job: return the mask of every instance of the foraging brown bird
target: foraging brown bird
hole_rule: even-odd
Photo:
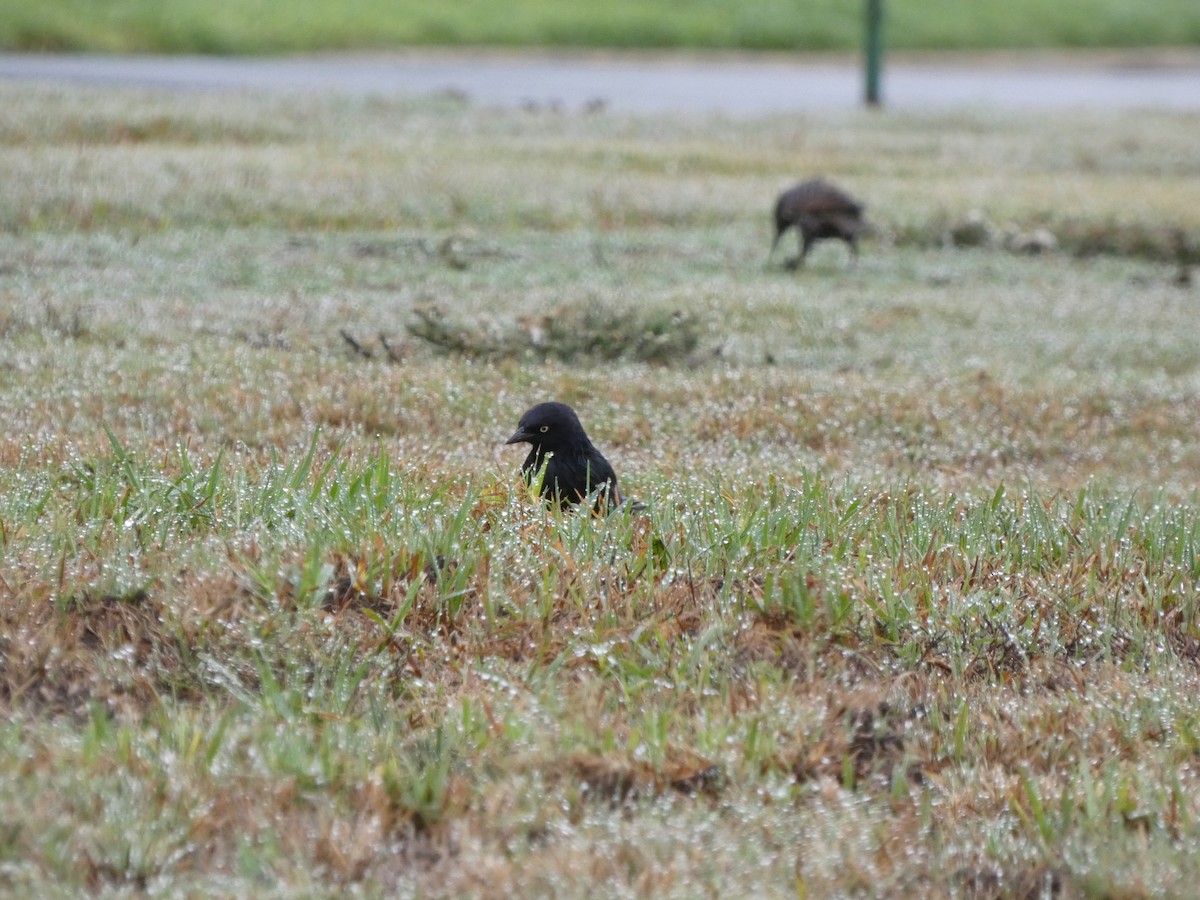
[[[787,263],[787,268],[794,269],[803,264],[812,244],[819,240],[835,238],[845,241],[849,246],[852,260],[857,260],[858,238],[868,227],[862,216],[864,205],[830,182],[818,177],[800,183],[781,194],[777,200],[774,213],[776,232],[771,248],[772,255],[784,232],[795,225],[800,238],[800,255]]]
[[[595,509],[599,512],[617,508],[622,502],[617,486],[617,478],[610,464],[588,438],[575,411],[562,402],[544,402],[531,407],[520,419],[517,431],[507,440],[505,444],[528,443],[533,446],[521,468],[526,481],[531,481],[545,464],[545,472],[540,493],[543,498],[556,500],[561,508],[576,504],[596,492]]]

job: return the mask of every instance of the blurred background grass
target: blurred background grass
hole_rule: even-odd
[[[845,51],[859,46],[863,17],[862,4],[843,0],[694,0],[685,4],[631,0],[516,0],[501,4],[478,0],[436,5],[412,0],[294,0],[286,5],[260,0],[64,0],[36,3],[25,0],[0,0],[0,48],[11,51],[64,51],[253,54],[342,49],[376,49],[407,45],[465,45]],[[1045,0],[914,0],[886,5],[888,44],[895,49],[969,49],[1087,47],[1190,46],[1200,44],[1200,5],[1193,0],[1103,0],[1056,2]]]

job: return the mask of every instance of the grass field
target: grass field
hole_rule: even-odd
[[[598,47],[662,47],[800,50],[845,50],[859,47],[863,30],[863,2],[812,0],[803,3],[780,0],[712,0],[675,4],[613,0],[603,3],[524,0],[502,4],[473,0],[434,5],[410,0],[356,0],[352,3],[332,3],[327,0],[294,0],[285,7],[260,0],[171,0],[54,0],[42,3],[0,0],[0,47],[11,50],[52,50],[141,52],[254,53],[393,47],[399,45],[481,45]],[[885,3],[888,45],[903,49],[1188,46],[1200,45],[1200,8],[1191,0],[1093,0],[1087,3],[1051,3],[1044,0],[976,0],[966,3],[944,0]]]
[[[0,102],[0,892],[11,895],[418,896],[1187,896],[1200,875],[1200,620],[1200,350],[1193,327],[1200,289],[1186,283],[1200,228],[1197,116],[854,113],[762,122],[627,119],[609,113],[485,112],[448,97],[417,101],[190,95],[1,86]],[[527,405],[553,397],[572,403],[645,514],[553,515],[531,500],[516,474],[524,451],[502,445]],[[820,171],[864,198],[877,229],[852,269],[842,246],[819,245],[801,273],[765,265],[774,193]],[[547,327],[605,313],[629,333],[607,356],[548,360]],[[1036,228],[1054,233],[1060,249],[1032,256],[1011,249]],[[425,320],[459,340],[451,352],[409,330]],[[980,215],[992,225],[983,245],[962,247]]]

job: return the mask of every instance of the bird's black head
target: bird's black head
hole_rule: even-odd
[[[507,440],[505,444],[528,443],[544,452],[551,452],[587,439],[576,412],[569,406],[560,402],[545,402],[536,405],[528,410],[520,419],[517,431]]]

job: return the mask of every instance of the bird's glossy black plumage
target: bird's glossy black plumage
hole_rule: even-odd
[[[532,480],[545,464],[546,468],[540,494],[547,499],[555,500],[563,507],[578,503],[598,491],[595,507],[598,511],[615,508],[621,501],[613,468],[587,436],[574,410],[568,405],[558,402],[543,402],[529,409],[520,419],[517,431],[507,440],[506,444],[529,443],[532,447],[521,468],[526,480]]]

